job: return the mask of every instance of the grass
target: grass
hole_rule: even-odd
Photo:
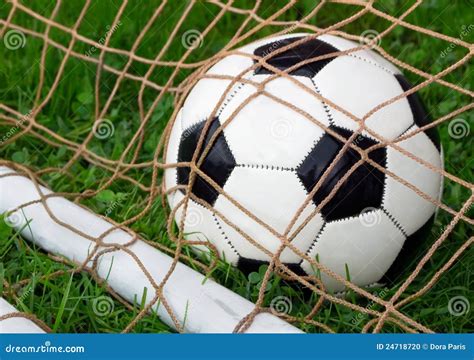
[[[118,332],[125,328],[139,311],[142,299],[137,299],[132,311],[110,298],[104,287],[98,284],[86,273],[69,273],[49,279],[46,275],[71,268],[38,249],[1,221],[0,226],[0,274],[10,285],[29,278],[28,283],[15,289],[15,295],[3,288],[3,296],[21,310],[35,314],[57,332]],[[76,59],[70,59],[54,96],[37,118],[38,122],[71,141],[80,142],[87,136],[93,120],[95,66]],[[439,332],[473,332],[474,326],[469,315],[455,317],[448,312],[448,301],[456,295],[474,299],[473,251],[470,247],[426,295],[401,308],[405,314]],[[32,108],[39,76],[39,58],[42,46],[42,40],[28,37],[25,47],[12,51],[0,45],[0,96],[3,103],[25,114]],[[464,56],[467,50],[402,27],[397,27],[381,42],[385,50],[412,65],[434,75]],[[115,135],[105,141],[94,139],[88,149],[110,159],[118,159],[137,128],[139,119],[136,98],[139,85],[131,80],[125,80],[116,95],[107,116],[115,125]],[[474,31],[466,31],[474,21],[472,2],[458,4],[445,0],[423,2],[405,21],[472,42]],[[30,135],[23,135],[14,142],[0,148],[0,158],[21,163],[34,169],[54,168],[61,169],[73,154],[65,146],[53,147]],[[95,196],[81,202],[95,211],[121,222],[140,212],[147,194],[128,182],[119,180]],[[71,178],[57,171],[45,174],[41,177],[54,191],[77,192],[98,188],[108,180],[110,173],[79,158],[70,169]],[[457,140],[449,136],[447,122],[438,127],[444,148],[446,171],[472,183],[472,136]],[[111,47],[128,49],[157,5],[158,1],[137,1],[127,7],[126,15],[111,40]],[[426,265],[402,298],[419,290],[465,241],[472,231],[466,223],[460,223]],[[185,8],[187,2],[175,2],[174,6],[167,6],[163,15],[144,38],[136,54],[152,59],[165,42]],[[215,280],[250,300],[256,300],[264,269],[246,276],[221,261],[211,275]],[[118,0],[93,1],[79,32],[89,38],[98,40],[103,37],[120,5]],[[202,60],[214,54],[231,39],[245,17],[227,13],[188,61]],[[469,97],[439,85],[431,85],[420,92],[433,118],[438,118],[468,103]],[[335,304],[328,304],[314,317],[338,332],[359,332],[368,319],[345,307]],[[151,159],[164,127],[173,109],[173,96],[164,96],[146,128],[146,141],[137,161],[143,162]],[[185,52],[179,38],[186,29],[203,29],[218,14],[219,8],[210,4],[198,3],[162,60],[177,60]],[[166,234],[164,211],[157,200],[147,215],[130,226],[144,238],[173,247]],[[283,283],[278,277],[274,276],[267,288],[267,302],[279,295],[290,297],[292,304],[291,315],[302,316],[309,312],[317,299],[314,295],[310,298]],[[324,28],[354,13],[356,9],[347,5],[329,4],[310,23]],[[457,211],[470,195],[468,190],[453,182],[445,180],[443,202]],[[374,16],[367,15],[342,29],[357,36],[367,29],[384,30],[390,23]],[[64,53],[50,47],[47,57],[44,97],[52,83]],[[173,331],[153,315],[149,315],[140,320],[132,332],[168,332]],[[57,21],[72,27],[83,1],[71,1],[58,12]],[[472,71],[464,65],[444,78],[472,91]],[[396,17],[414,2],[383,1],[376,4],[377,8]],[[12,22],[43,33],[45,25],[19,11]],[[451,220],[451,216],[441,210],[426,244],[432,243]],[[312,1],[303,1],[284,15],[284,20],[292,20],[310,12]],[[116,79],[115,75],[103,71],[100,89],[102,106]],[[35,1],[27,5],[46,17],[50,15],[55,3],[51,1]],[[408,267],[397,282],[378,292],[386,300],[393,294],[413,267]],[[163,85],[171,73],[171,69],[160,67],[153,72],[150,80]],[[117,55],[107,55],[104,63],[117,68],[123,67],[128,58]],[[151,169],[129,172],[133,178],[148,185],[151,178]],[[52,28],[50,35],[54,41],[67,46],[71,36]],[[258,15],[267,16],[275,11],[282,2],[265,2]],[[133,74],[144,75],[149,67],[134,60],[130,70]],[[94,311],[99,299],[105,301],[110,311],[101,317]],[[351,301],[374,310],[381,310],[378,306],[352,295]],[[144,104],[149,107],[157,92],[148,89],[144,95]],[[252,39],[271,34],[280,28],[267,27],[256,34]],[[74,50],[83,54],[91,49],[86,43],[76,43]],[[11,4],[2,4],[0,8],[0,18],[6,19]],[[296,323],[303,331],[316,332],[321,331],[312,325]],[[414,74],[406,74],[413,84],[419,83],[423,79]],[[175,86],[191,72],[182,70],[175,81]],[[237,1],[236,6],[252,8],[252,1]],[[384,332],[402,331],[395,326],[385,325]],[[0,135],[6,133],[12,126],[0,124]],[[472,124],[472,113],[460,116]],[[257,24],[253,20],[247,28]]]

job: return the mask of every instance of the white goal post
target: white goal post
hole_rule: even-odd
[[[163,294],[177,319],[185,332],[198,333],[231,333],[242,318],[254,309],[256,305],[183,264],[179,262],[164,287]],[[76,263],[83,263],[94,245],[92,241],[70,230],[54,221],[47,212],[42,203],[38,202],[23,207],[15,217],[14,227],[21,231],[22,236],[50,253],[60,255]],[[154,288],[133,258],[122,249],[102,254],[96,269],[100,278],[107,279],[107,284],[116,292],[131,303],[142,298],[146,287],[146,304],[153,300]],[[114,226],[108,221],[62,197],[51,197],[46,200],[48,206],[58,219],[83,233],[96,238]],[[0,213],[6,213],[22,205],[40,199],[37,189],[32,181],[7,167],[0,166]],[[174,259],[141,240],[139,240],[128,247],[141,261],[152,277],[155,283],[159,284],[168,271]],[[300,330],[270,313],[262,313],[257,316],[246,332],[261,333],[300,333]],[[102,240],[106,243],[126,244],[133,238],[125,230],[115,229]],[[174,323],[164,307],[158,303],[152,306],[164,323],[174,328]],[[40,186],[42,194],[53,193],[44,187]],[[4,176],[13,172],[14,176]]]
[[[23,317],[11,317],[0,321],[0,334],[13,333],[45,333],[42,329],[31,320]],[[18,310],[4,299],[0,297],[0,317],[19,312]]]

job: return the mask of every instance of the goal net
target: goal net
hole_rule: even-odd
[[[244,332],[261,312],[271,312],[307,332],[424,332],[443,331],[443,326],[430,327],[437,317],[463,315],[470,304],[462,291],[443,295],[441,310],[429,310],[430,293],[457,281],[450,268],[462,269],[471,245],[473,186],[468,163],[459,163],[457,157],[472,146],[469,123],[473,92],[465,81],[460,81],[472,57],[473,47],[467,40],[473,25],[466,25],[450,36],[433,29],[416,14],[423,5],[421,1],[411,2],[400,8],[389,2],[344,0],[309,2],[290,1],[269,7],[264,1],[163,1],[145,5],[125,0],[119,4],[101,4],[88,0],[71,4],[58,0],[47,5],[13,0],[1,10],[0,21],[2,56],[14,67],[0,66],[2,96],[0,103],[0,164],[28,177],[36,184],[48,187],[55,192],[36,200],[46,206],[49,198],[64,197],[111,220],[117,228],[130,228],[133,234],[173,257],[170,274],[179,260],[253,301],[256,307],[236,325],[235,332]],[[444,197],[436,200],[410,182],[373,163],[383,173],[438,207],[436,221],[420,248],[407,260],[409,264],[394,281],[375,288],[360,287],[350,282],[350,277],[334,273],[315,258],[299,253],[315,270],[344,284],[344,294],[328,291],[319,276],[299,274],[278,258],[286,247],[296,251],[288,232],[278,234],[282,245],[272,254],[270,264],[248,277],[229,267],[211,242],[188,237],[183,227],[200,215],[189,210],[192,183],[198,175],[219,195],[227,193],[200,169],[202,154],[195,153],[191,162],[166,163],[166,152],[172,127],[189,92],[200,79],[209,78],[231,82],[227,92],[236,84],[247,80],[243,76],[213,75],[206,72],[223,57],[239,53],[240,47],[262,38],[297,33],[337,36],[355,42],[356,47],[330,55],[335,57],[370,49],[397,66],[414,85],[400,96],[377,105],[363,116],[357,116],[315,91],[311,95],[332,109],[344,112],[360,125],[351,138],[345,139],[340,155],[349,149],[360,152],[361,159],[370,163],[369,154],[354,141],[366,129],[365,122],[370,116],[404,97],[418,92],[428,105],[433,121],[392,141],[372,133],[380,143],[397,150],[443,177]],[[97,279],[94,266],[69,262],[50,253],[52,260],[63,263],[63,270],[22,278],[10,272],[3,277],[3,296],[12,302],[18,301],[29,284],[47,279],[48,284],[71,273],[88,272]],[[445,166],[439,168],[399,147],[400,142],[432,128],[438,129],[444,149]],[[108,289],[125,310],[136,313],[128,326],[117,331],[132,331],[149,312],[152,305],[130,305],[112,290]],[[170,188],[164,185],[164,171],[171,168],[189,168],[190,183]],[[180,205],[181,221],[175,222],[175,210],[168,209],[167,196],[177,192],[185,194]],[[288,71],[277,71],[269,62],[272,54],[254,59],[260,66],[273,70],[278,77],[289,77]],[[167,304],[162,290],[166,280],[147,291],[154,291],[157,301]],[[234,206],[266,227],[271,228],[236,200]],[[106,251],[91,251],[87,263],[95,264]],[[250,97],[267,96],[265,83],[254,84],[259,90]],[[190,251],[197,246],[207,248],[211,256]],[[302,114],[304,110],[281,99],[281,103]],[[100,235],[93,241],[114,251],[114,245],[104,244]],[[322,206],[336,195],[340,183],[323,201]],[[245,235],[247,241],[258,247],[258,238]],[[212,146],[199,139],[204,152]],[[230,220],[229,224],[238,232],[245,232]],[[319,205],[309,216],[314,216],[322,210]],[[287,131],[283,122],[275,131]],[[9,210],[15,213],[31,203]],[[301,216],[301,209],[294,214],[294,222]],[[209,204],[202,202],[203,207],[213,210]],[[338,136],[328,127],[325,132]],[[73,223],[67,227],[75,232]]]

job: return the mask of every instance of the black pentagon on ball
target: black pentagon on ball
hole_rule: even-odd
[[[328,221],[336,220],[359,215],[362,210],[369,207],[379,208],[383,199],[385,174],[365,161],[350,175],[327,204],[321,210],[323,217]],[[342,148],[344,143],[329,133],[325,133],[297,169],[297,173],[309,194],[327,169],[332,163]],[[348,148],[329,173],[313,197],[313,201],[316,206],[322,203],[338,182],[361,157],[355,149]],[[386,149],[382,147],[369,151],[369,158],[384,168],[386,163]],[[374,140],[359,134],[353,142],[362,149],[367,149],[376,144]],[[333,131],[347,139],[354,133],[350,131],[336,126],[329,126]]]
[[[230,150],[222,130],[213,143],[204,160],[199,167],[202,171],[222,188],[230,175],[236,164],[234,157]],[[178,152],[178,162],[191,162],[206,122],[202,121],[185,130],[182,134]],[[217,190],[203,178],[200,176],[196,176],[191,190],[194,195],[213,206],[219,194]],[[218,118],[212,120],[204,139],[196,160],[197,164],[203,153],[216,131],[220,126]],[[190,167],[177,167],[177,180],[179,185],[188,185],[190,176]]]
[[[316,57],[338,52],[338,49],[327,43],[318,39],[310,39],[290,49],[269,57],[265,62],[281,70],[285,70],[303,61]],[[289,75],[296,75],[309,77],[313,77],[325,66],[334,59],[338,55],[335,55],[328,58],[307,63],[291,71]],[[301,37],[294,37],[275,41],[261,46],[254,50],[254,55],[261,57],[265,57],[279,49],[303,38]],[[272,74],[273,72],[262,66],[255,69],[255,74]]]

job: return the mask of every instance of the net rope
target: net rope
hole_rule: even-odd
[[[453,37],[407,22],[406,18],[420,6],[420,0],[395,17],[377,8],[372,1],[343,0],[321,1],[305,16],[295,17],[293,11],[298,1],[285,2],[273,13],[263,16],[260,11],[264,3],[256,0],[252,8],[244,8],[232,1],[211,0],[205,3],[217,13],[207,27],[199,30],[199,41],[206,41],[206,36],[220,27],[224,17],[230,15],[236,25],[235,33],[230,41],[208,58],[193,61],[201,46],[189,46],[178,60],[169,60],[168,52],[183,30],[189,17],[195,15],[197,1],[188,1],[164,43],[157,46],[157,54],[153,59],[138,54],[141,43],[156,23],[161,21],[170,2],[162,1],[151,14],[128,50],[111,46],[115,31],[110,31],[99,41],[81,34],[80,28],[92,4],[87,0],[72,25],[61,24],[55,19],[66,2],[57,0],[50,16],[42,15],[24,3],[13,0],[7,17],[0,19],[0,36],[4,38],[10,29],[42,42],[42,49],[38,56],[39,78],[31,111],[26,114],[0,100],[0,124],[4,129],[13,128],[17,129],[1,146],[7,146],[24,137],[36,138],[53,148],[66,148],[70,157],[62,168],[26,166],[2,157],[0,164],[13,168],[33,181],[40,196],[39,201],[56,223],[94,242],[96,246],[83,263],[76,264],[51,255],[54,260],[65,263],[69,269],[45,275],[51,281],[65,273],[87,272],[129,310],[134,308],[112,290],[96,274],[97,263],[102,255],[119,249],[128,253],[139,266],[152,285],[154,297],[122,331],[130,332],[150,310],[155,301],[159,301],[166,309],[179,332],[184,328],[176,317],[162,291],[178,261],[192,262],[202,273],[209,274],[216,265],[216,259],[210,262],[200,261],[182,249],[190,245],[205,245],[218,257],[217,251],[211,244],[185,240],[183,231],[190,199],[209,209],[210,205],[193,195],[190,189],[198,175],[247,216],[281,240],[281,245],[275,253],[270,252],[217,210],[212,211],[244,238],[272,258],[263,278],[254,310],[242,319],[234,331],[244,332],[260,312],[272,312],[291,323],[312,325],[324,332],[335,332],[330,326],[314,319],[327,302],[337,303],[365,316],[363,332],[380,332],[388,323],[405,332],[433,332],[428,325],[412,319],[402,308],[427,293],[472,244],[474,237],[468,237],[463,243],[421,288],[412,293],[410,286],[459,222],[473,226],[473,219],[467,215],[473,201],[473,184],[457,175],[436,167],[402,148],[399,143],[421,132],[448,122],[473,109],[472,90],[446,80],[447,75],[467,65],[474,53],[474,46],[463,39]],[[296,247],[292,241],[308,222],[332,199],[346,179],[365,162],[411,189],[419,196],[433,203],[450,216],[450,222],[419,260],[415,268],[389,299],[385,299],[335,273]],[[218,136],[247,104],[257,96],[265,96],[303,116],[343,143],[342,149],[309,194],[283,233],[279,233],[234,199],[200,169],[204,158]],[[379,104],[362,117],[358,117],[291,77],[289,73],[309,62],[337,56],[348,55],[363,49],[372,49],[405,72],[417,75],[421,80],[417,85],[400,95]],[[62,196],[80,204],[120,181],[136,187],[145,197],[140,211],[114,223],[115,227],[96,239],[61,221],[48,206],[48,198]],[[402,98],[435,84],[444,89],[462,94],[469,102],[440,117],[429,124],[392,140],[384,138],[366,126],[365,121],[377,112]],[[43,124],[39,117],[59,90],[62,79],[66,77],[68,64],[74,61],[88,64],[95,68],[94,107],[88,132],[81,142],[76,142]],[[231,80],[205,125],[191,163],[169,164],[164,162],[171,129],[187,95],[198,80],[207,78]],[[467,50],[466,54],[435,75],[425,72],[397,58],[380,46],[380,41],[400,27],[436,41],[446,42]],[[470,192],[467,200],[454,205],[441,202],[373,161],[367,154],[381,146],[389,146]],[[90,144],[95,140],[96,130],[108,116],[124,82],[136,83],[135,104],[138,116],[138,126],[117,158],[96,152]],[[155,284],[148,270],[128,247],[138,239],[138,235],[127,227],[148,215],[158,201],[167,212],[166,230],[173,246],[164,245],[157,240],[147,240],[148,244],[173,256],[173,263],[163,281]],[[358,129],[346,139],[300,108],[270,93],[265,86],[275,77],[283,77],[332,109],[345,115],[359,124]],[[264,304],[268,302],[265,291],[273,273],[306,286],[318,296],[309,314],[295,316],[275,312]],[[358,43],[359,47],[305,60],[283,71],[266,62],[272,57],[322,34],[333,34]],[[280,261],[280,254],[287,248],[309,263],[316,269],[343,283],[347,289],[379,306],[380,310],[354,303],[347,298],[328,293],[319,279],[314,276],[300,276]],[[44,176],[54,174],[74,178],[74,164],[81,161],[100,169],[107,175],[102,183],[81,192],[58,192],[43,195],[39,185],[49,186]],[[349,148],[361,155],[360,159],[338,182],[329,194],[296,229],[292,230],[309,203],[337,162]],[[257,38],[265,28],[276,29],[271,36],[303,31],[312,34],[262,57],[247,54],[237,49]],[[215,132],[205,147],[204,138],[217,111],[237,83],[251,84],[256,89]],[[148,129],[154,113],[167,96],[172,96],[174,109],[150,160],[142,156],[150,133]],[[207,74],[209,68],[223,58],[233,54],[250,57],[255,64],[235,77]],[[378,33],[378,44],[342,29],[368,15],[386,21],[390,25]],[[331,3],[355,9],[352,15],[327,27],[318,27],[310,21]],[[164,170],[173,167],[190,167],[190,183],[166,190],[162,180]],[[116,228],[126,230],[134,238],[127,245],[103,243],[103,239]],[[63,54],[51,83],[46,73],[47,53],[51,48]],[[274,74],[259,83],[243,77],[246,72],[263,66]],[[364,131],[378,140],[378,145],[364,150],[354,140]],[[167,210],[166,195],[181,190],[186,191],[183,200],[171,211]],[[119,27],[131,2],[124,0],[116,11],[110,29]],[[44,25],[43,32],[20,25],[14,20],[19,16],[31,18]],[[16,291],[32,279],[23,279],[14,284],[4,281],[4,296],[14,297]],[[117,66],[105,61],[107,56],[119,56],[126,60],[123,66]],[[104,77],[113,78],[113,85],[105,97],[101,84]],[[76,50],[78,44],[98,50],[93,56]],[[52,38],[52,32],[70,36],[67,44]],[[175,230],[174,217],[179,206],[184,213]],[[133,69],[135,63],[147,68],[145,75],[138,75]],[[144,169],[150,169],[145,182],[138,173]],[[14,313],[0,319],[16,316],[33,317],[27,314]],[[179,78],[182,70],[190,74],[184,79]],[[43,329],[49,330],[48,326],[38,321]],[[157,73],[167,74],[158,78],[153,75]],[[18,211],[32,203],[11,210]]]

